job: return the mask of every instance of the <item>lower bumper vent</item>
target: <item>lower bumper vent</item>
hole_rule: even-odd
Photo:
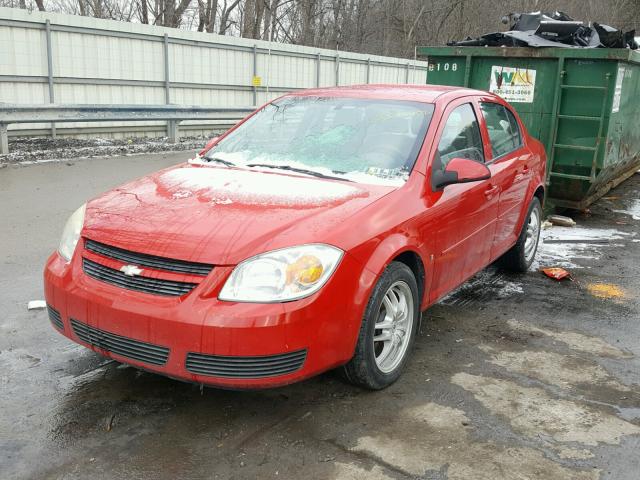
[[[128,338],[101,330],[80,322],[74,319],[70,319],[71,325],[74,332],[81,340],[91,345],[115,354],[142,362],[155,365],[164,365],[167,361],[169,353],[169,349],[164,347]]]
[[[58,329],[62,331],[64,331],[64,325],[59,312],[53,308],[51,306],[47,305],[47,309],[49,318],[52,324]]]
[[[287,374],[297,371],[303,366],[307,353],[306,349],[294,352],[268,356],[227,356],[209,355],[197,353],[187,353],[186,368],[189,372],[201,375],[232,378],[258,378],[275,376]]]

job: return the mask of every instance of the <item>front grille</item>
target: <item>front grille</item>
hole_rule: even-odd
[[[47,309],[49,318],[51,322],[54,326],[60,330],[64,331],[64,326],[60,313],[49,305],[47,305]]]
[[[169,353],[168,348],[132,339],[104,331],[90,326],[74,319],[70,319],[71,325],[74,332],[82,341],[91,345],[115,354],[142,362],[157,365],[164,365],[167,361]]]
[[[188,353],[186,361],[186,369],[192,373],[202,375],[233,378],[256,378],[276,376],[295,372],[301,368],[306,358],[307,350],[300,350],[295,352],[268,356],[227,356],[209,355],[197,353]]]
[[[86,238],[85,245],[85,249],[103,256],[138,266],[144,266],[155,269],[180,273],[205,276],[209,274],[213,267],[213,265],[195,262],[191,262],[167,258],[146,254],[134,252],[111,246],[92,240]]]
[[[133,252],[92,240],[86,239],[84,246],[89,251],[133,265],[155,268],[157,270],[165,270],[169,272],[184,273],[192,275],[208,275],[213,266],[206,263],[190,262],[169,258],[159,257],[142,253]]]
[[[95,279],[121,287],[128,289],[156,295],[169,296],[180,296],[189,292],[198,285],[195,283],[183,282],[140,276],[128,276],[120,271],[100,264],[83,257],[83,270],[89,276]]]

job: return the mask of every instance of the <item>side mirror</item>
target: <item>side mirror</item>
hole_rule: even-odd
[[[452,184],[475,182],[490,179],[491,173],[485,164],[474,160],[463,158],[452,158],[446,166],[444,171],[438,171],[434,172],[433,184],[436,189],[440,189]]]
[[[204,148],[199,152],[199,156],[204,156],[215,144],[219,140],[219,136],[215,137],[214,137],[208,141]]]

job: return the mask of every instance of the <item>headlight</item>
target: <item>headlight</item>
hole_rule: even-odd
[[[84,222],[86,203],[79,208],[70,216],[65,225],[58,249],[59,254],[67,261],[70,261],[80,236],[80,235]]]
[[[248,259],[237,265],[218,296],[220,300],[240,302],[274,303],[294,300],[308,296],[316,292],[325,284],[336,268],[343,254],[342,250],[332,246],[323,244],[309,244],[300,246],[271,251]]]

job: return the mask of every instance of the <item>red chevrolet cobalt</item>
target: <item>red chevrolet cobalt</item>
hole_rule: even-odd
[[[110,358],[178,379],[228,388],[264,388],[296,382],[338,366],[352,383],[380,390],[396,381],[408,360],[422,311],[496,259],[511,270],[524,271],[532,264],[537,248],[544,193],[545,157],[542,145],[531,137],[512,108],[497,96],[481,91],[435,86],[367,85],[302,91],[284,96],[262,107],[189,162],[140,178],[89,201],[69,217],[58,250],[50,256],[45,269],[45,289],[51,323],[65,336]]]

